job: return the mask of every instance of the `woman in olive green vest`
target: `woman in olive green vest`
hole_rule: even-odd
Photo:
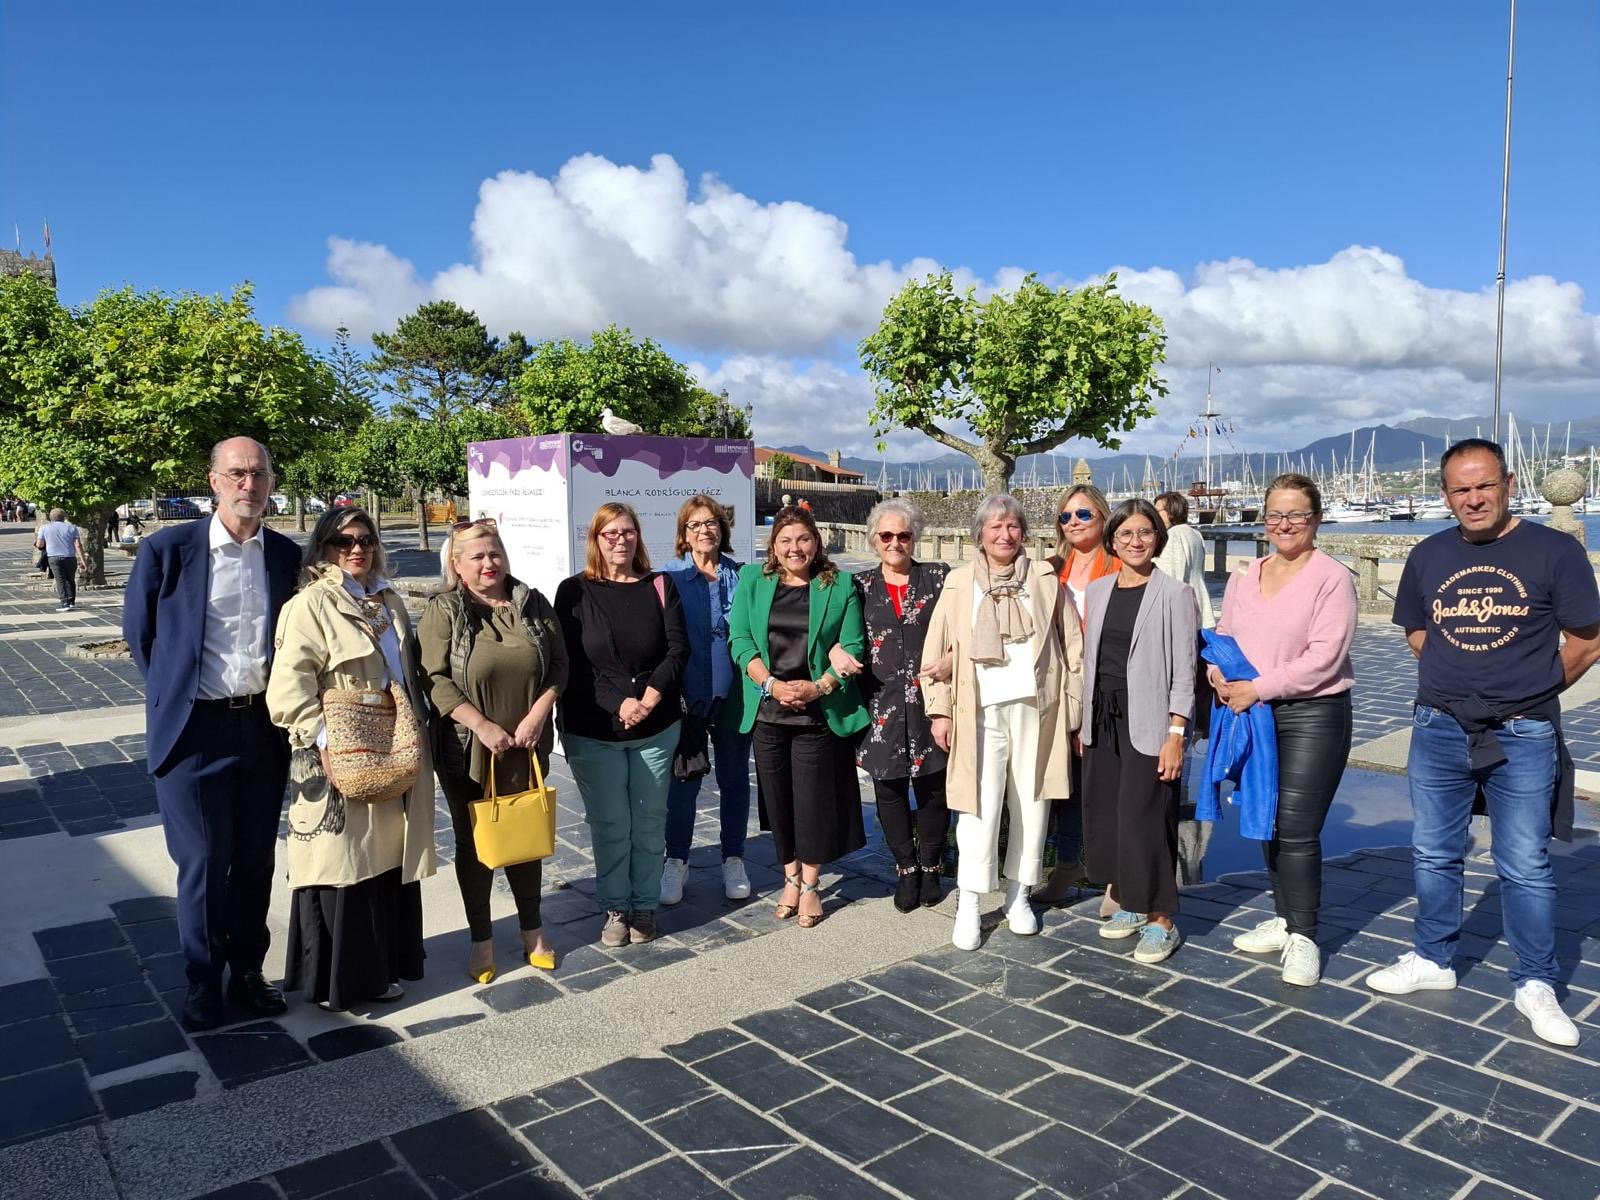
[[[729,701],[741,705],[739,730],[752,733],[762,828],[770,831],[787,882],[775,913],[781,921],[797,914],[802,928],[814,927],[824,916],[818,884],[821,865],[854,852],[866,843],[854,759],[854,744],[870,718],[855,683],[830,666],[829,651],[836,644],[859,660],[865,653],[865,634],[859,598],[851,580],[828,560],[811,514],[793,507],[779,511],[772,526],[766,562],[743,567],[729,617],[729,650],[744,679]]]

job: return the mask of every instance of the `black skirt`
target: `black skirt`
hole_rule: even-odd
[[[803,725],[780,724],[758,720],[753,729],[754,758],[757,779],[760,827],[771,832],[778,863],[824,864],[845,856],[866,845],[864,823],[852,741],[833,734],[825,724]]]
[[[308,1002],[326,1002],[330,1009],[341,1010],[379,996],[400,980],[420,980],[423,976],[423,917],[420,881],[403,885],[399,867],[371,879],[345,887],[306,887],[293,890],[287,944],[287,971],[284,988],[301,991]]]

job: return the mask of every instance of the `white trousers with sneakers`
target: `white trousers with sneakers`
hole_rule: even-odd
[[[959,857],[957,886],[963,891],[988,892],[999,888],[997,861],[1002,805],[1011,811],[1004,874],[1008,880],[1034,887],[1041,882],[1043,850],[1051,808],[1034,797],[1040,727],[1038,708],[1030,698],[981,707],[977,813],[959,813],[955,832]]]

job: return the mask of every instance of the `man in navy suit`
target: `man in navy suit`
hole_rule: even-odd
[[[267,448],[246,437],[219,442],[212,452],[209,480],[217,501],[213,517],[161,530],[142,542],[127,586],[122,630],[146,682],[147,755],[170,854],[178,868],[178,927],[190,984],[182,1016],[189,1030],[211,1029],[224,1022],[223,971],[230,970],[226,999],[251,1017],[284,1012],[284,997],[261,972],[269,940],[266,921],[289,758],[286,735],[268,720],[265,698],[275,622],[298,582],[299,550],[293,541],[261,524],[275,481]]]

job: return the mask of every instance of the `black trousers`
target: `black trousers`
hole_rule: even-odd
[[[1160,780],[1156,756],[1139,753],[1128,736],[1126,685],[1109,683],[1095,694],[1092,741],[1086,746],[1083,765],[1085,858],[1089,877],[1111,883],[1113,898],[1126,910],[1142,913],[1179,911],[1176,878],[1179,784]]]
[[[757,720],[752,731],[762,829],[771,830],[778,863],[824,864],[849,854],[865,845],[865,833],[851,742],[832,733],[825,724],[809,725],[786,724]]]
[[[465,773],[441,765],[438,774],[450,814],[455,840],[454,868],[472,940],[478,943],[492,938],[490,903],[494,870],[483,865],[477,857],[472,833],[470,804],[483,798],[484,787]],[[520,930],[531,931],[541,928],[540,900],[542,883],[542,860],[503,867],[516,904]],[[548,770],[548,759],[541,759],[541,769]]]
[[[74,605],[76,598],[76,582],[77,560],[72,557],[50,557],[49,562],[54,580],[59,603],[63,605]]]
[[[260,970],[270,941],[266,923],[274,868],[278,827],[287,782],[289,755],[286,733],[270,723],[263,694],[247,707],[230,708],[225,702],[196,701],[167,770],[154,781],[167,847],[178,869],[178,930],[190,982],[220,984],[225,966],[237,973]]]
[[[887,844],[900,868],[918,865],[928,867],[940,865],[949,823],[949,813],[946,801],[944,770],[916,776],[874,780],[877,814]],[[916,801],[914,832],[909,795],[914,788]]]
[[[1315,940],[1321,892],[1322,852],[1320,834],[1347,764],[1352,740],[1352,705],[1349,691],[1337,695],[1271,703],[1276,724],[1279,762],[1279,788],[1274,837],[1263,845],[1265,861],[1270,875],[1276,914],[1286,921],[1288,930]]]

